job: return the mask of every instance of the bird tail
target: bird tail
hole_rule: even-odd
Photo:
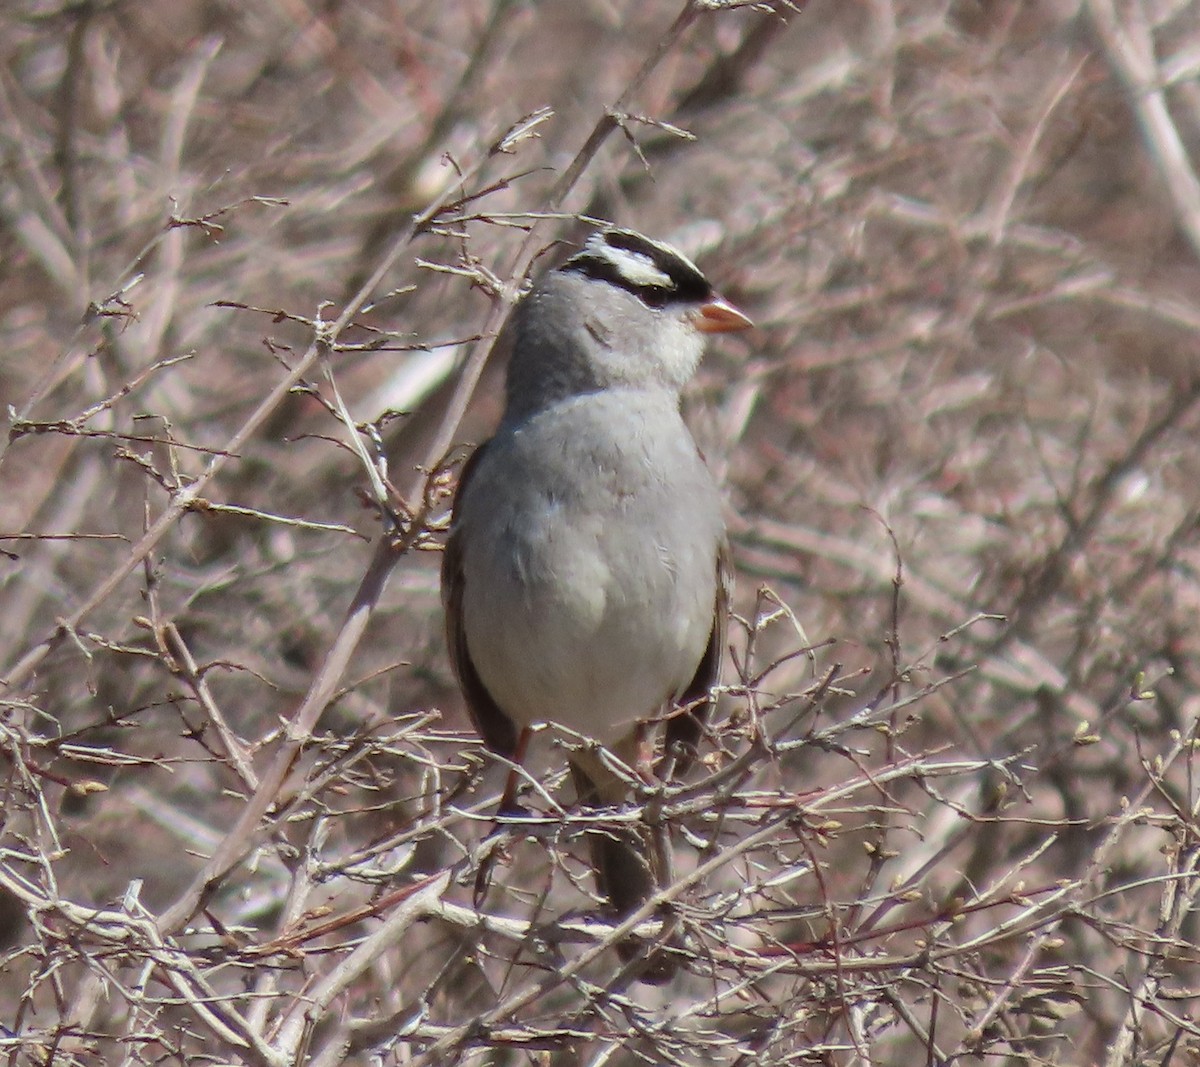
[[[619,922],[641,908],[660,888],[668,862],[650,827],[639,824],[615,826],[589,831],[587,835],[599,891],[607,900],[613,915]],[[661,944],[630,936],[617,944],[618,953],[625,962],[640,960],[638,979],[651,984],[662,984],[673,978],[679,967],[679,958],[672,949],[678,947],[678,936],[669,933]],[[573,758],[571,767],[579,801],[585,808],[613,804],[614,782],[619,783],[622,795],[626,788],[607,768],[583,767]],[[602,786],[596,778],[606,779]]]

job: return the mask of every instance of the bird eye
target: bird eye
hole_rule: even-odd
[[[639,286],[636,293],[645,305],[655,309],[661,309],[669,302],[675,291],[664,286]]]

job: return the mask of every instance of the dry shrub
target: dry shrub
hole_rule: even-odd
[[[8,433],[0,448],[0,943],[0,1047],[14,1064],[151,1063],[1189,1063],[1196,1058],[1197,722],[1200,485],[1197,266],[1200,11],[1179,0],[810,0],[806,5],[578,0],[328,4],[17,0],[0,11],[0,320]],[[620,812],[578,812],[563,781],[563,738],[546,735],[525,779],[525,819],[492,822],[503,775],[469,730],[442,651],[435,564],[456,463],[495,419],[503,344],[487,357],[523,279],[582,236],[585,217],[610,219],[685,246],[760,328],[719,344],[688,397],[688,414],[727,485],[740,592],[723,708],[696,771]],[[641,932],[683,927],[684,975],[658,990],[621,966],[586,868],[585,828],[636,817],[673,839],[677,867]]]

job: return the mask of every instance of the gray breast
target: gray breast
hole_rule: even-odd
[[[691,680],[711,632],[716,594],[716,558],[723,531],[718,492],[670,398],[604,392],[563,401],[494,439],[461,504],[458,521],[472,526],[464,559],[464,624],[472,659],[492,697],[518,724],[550,720],[609,744],[626,733],[633,722],[653,714]]]

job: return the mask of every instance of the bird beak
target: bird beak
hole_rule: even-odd
[[[749,317],[722,297],[715,294],[698,309],[693,319],[696,329],[703,333],[715,333],[732,332],[750,328],[753,324]]]

